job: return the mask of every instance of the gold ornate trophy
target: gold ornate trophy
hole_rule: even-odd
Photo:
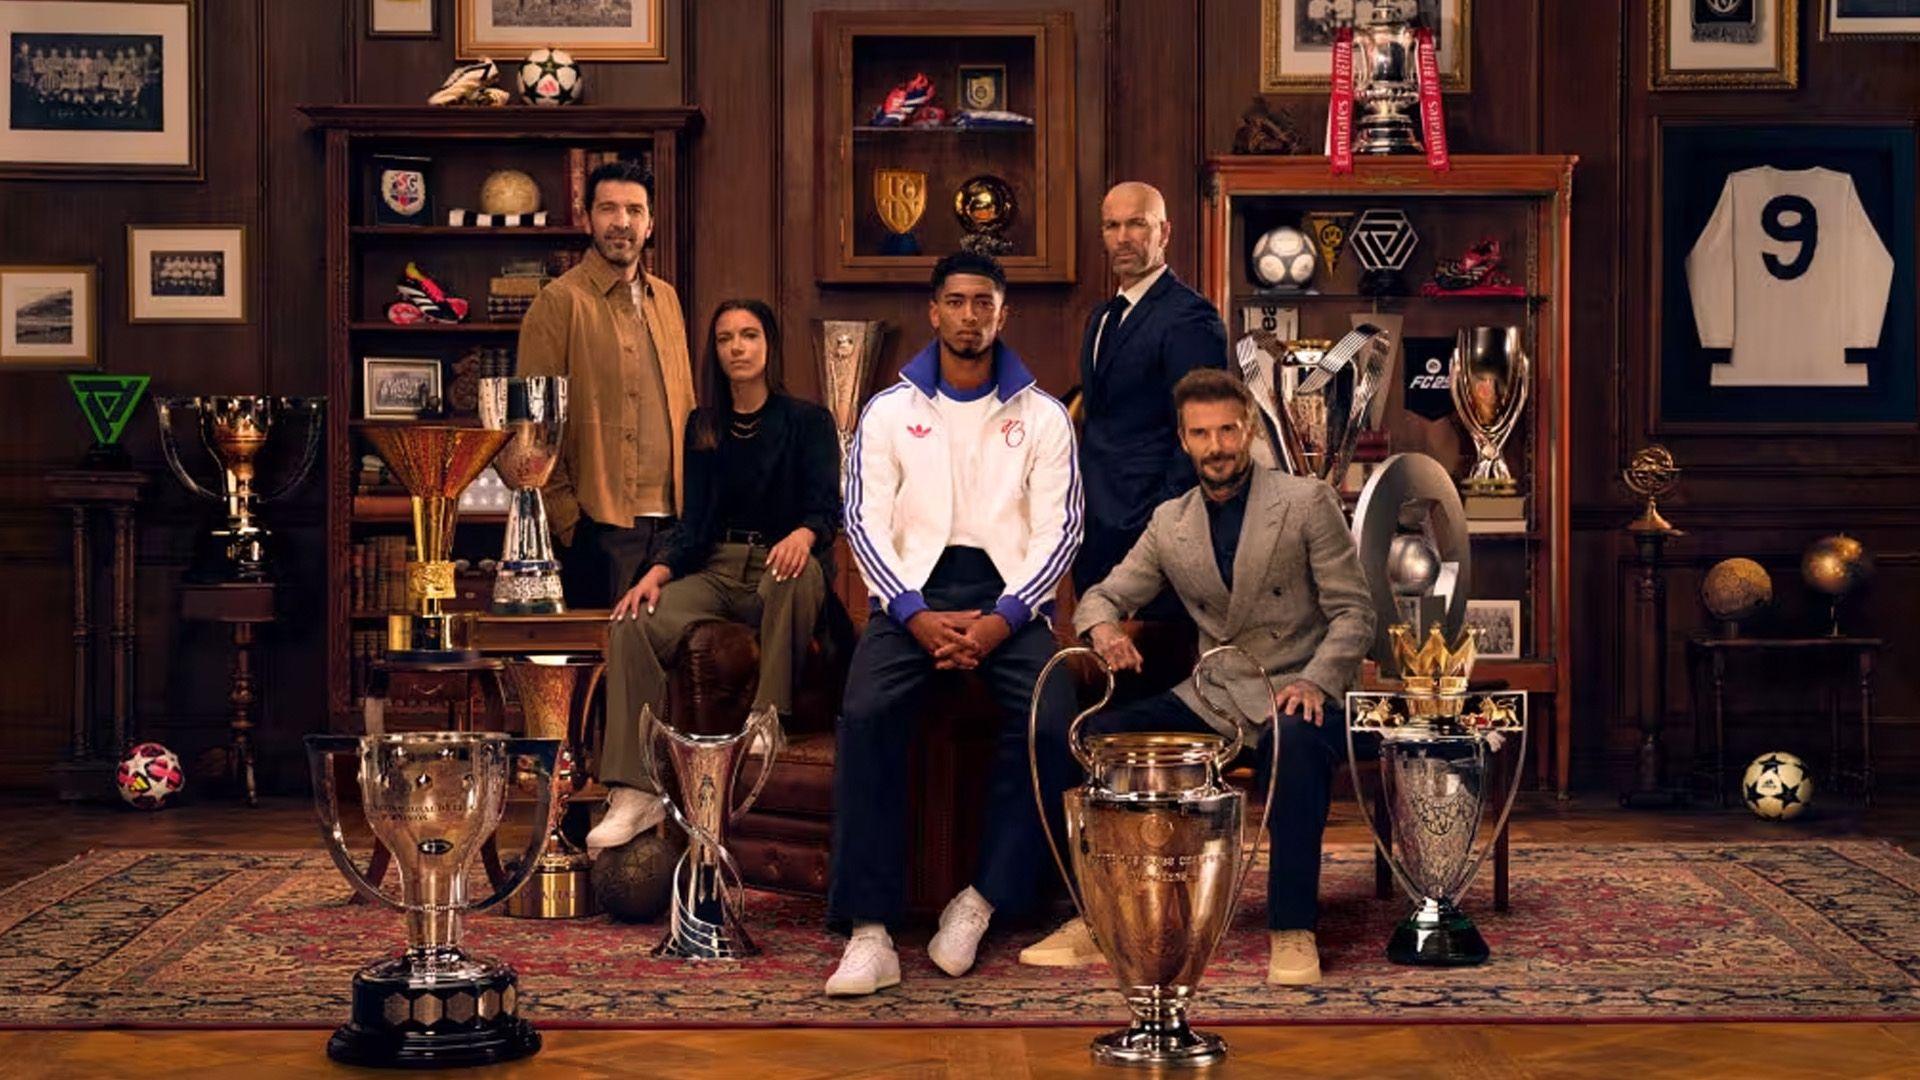
[[[1283,357],[1276,358],[1253,336],[1243,337],[1235,349],[1243,377],[1280,436],[1279,458],[1283,469],[1296,475],[1313,477],[1341,487],[1373,399],[1381,388],[1393,345],[1389,333],[1364,322],[1335,343],[1325,339],[1303,339],[1285,343]]]
[[[998,257],[1012,252],[1014,244],[1007,235],[1012,229],[1018,217],[1018,204],[1013,187],[998,176],[983,174],[967,179],[955,190],[954,213],[963,230],[961,248],[974,253]]]
[[[884,341],[886,324],[882,321],[816,320],[814,321],[816,357],[824,402],[832,415],[840,438],[843,457],[850,447],[864,399]]]
[[[457,596],[451,554],[460,496],[510,438],[510,432],[444,425],[406,424],[365,428],[363,432],[410,496],[416,560],[407,564],[408,597],[415,611],[388,616],[388,658],[398,662],[456,662],[478,658],[478,652],[468,646],[474,615],[443,611],[443,601]]]
[[[1211,711],[1236,725],[1235,739],[1207,733],[1133,733],[1080,736],[1083,723],[1107,703],[1113,691],[1113,674],[1096,652],[1083,646],[1060,650],[1037,678],[1029,714],[1029,754],[1033,788],[1051,853],[1094,940],[1114,973],[1133,1017],[1130,1027],[1096,1037],[1090,1050],[1096,1063],[1153,1067],[1202,1067],[1221,1061],[1228,1050],[1223,1038],[1190,1028],[1185,1015],[1206,966],[1232,920],[1245,876],[1257,859],[1261,829],[1250,851],[1242,848],[1247,796],[1223,781],[1221,770],[1244,746],[1249,734],[1237,708],[1230,713],[1215,706],[1207,690],[1218,662],[1230,653],[1259,669],[1250,656],[1235,646],[1221,646],[1204,653],[1192,674],[1195,688]],[[1100,701],[1074,718],[1067,735],[1068,746],[1087,772],[1087,783],[1065,793],[1065,817],[1073,869],[1069,875],[1047,817],[1037,749],[1042,689],[1054,667],[1073,655],[1091,657],[1107,680]],[[1279,739],[1274,737],[1267,806],[1278,778]],[[1267,722],[1275,724],[1273,687],[1266,683]]]
[[[507,519],[503,552],[495,579],[490,608],[494,614],[558,614],[566,612],[559,563],[555,557],[541,490],[558,464],[568,409],[566,377],[492,377],[479,379],[478,408],[484,428],[508,432],[510,438],[492,462],[502,481],[513,491]]]
[[[263,581],[267,575],[265,542],[269,533],[254,516],[256,506],[282,498],[305,478],[314,463],[323,426],[319,419],[326,399],[247,395],[239,396],[163,397],[155,398],[163,454],[176,479],[193,494],[225,503],[226,527],[211,533],[225,542],[226,576],[239,581]],[[257,459],[266,446],[275,419],[288,413],[306,417],[306,441],[301,458],[283,483],[264,495],[255,489]],[[196,412],[202,441],[222,472],[218,493],[199,483],[183,463],[171,420],[175,410]]]
[[[588,779],[575,750],[582,742],[585,716],[604,670],[604,663],[599,657],[572,655],[536,655],[512,658],[505,664],[506,675],[522,708],[525,734],[530,738],[555,740],[560,746],[552,778],[552,811],[547,844],[529,885],[515,894],[507,903],[506,914],[516,917],[554,919],[590,916],[599,912],[590,881],[591,864],[586,854],[564,835],[560,825],[571,797]]]
[[[873,194],[876,211],[887,232],[881,248],[882,255],[909,256],[920,254],[921,248],[912,231],[921,219],[926,207],[926,173],[915,170],[881,168],[873,172]]]
[[[1526,402],[1530,379],[1530,361],[1523,347],[1520,326],[1475,326],[1459,330],[1450,368],[1451,391],[1456,410],[1476,446],[1476,461],[1461,488],[1469,496],[1509,497],[1519,495],[1519,488],[1501,453],[1517,423]],[[1523,517],[1525,513],[1509,514],[1501,507],[1492,507],[1494,517]],[[1469,517],[1481,516],[1470,499],[1467,509]]]
[[[475,854],[502,821],[513,758],[524,755],[536,775],[536,823],[550,820],[554,766],[559,743],[550,739],[515,739],[499,733],[420,732],[361,736],[310,735],[306,744],[322,840],[338,868],[360,894],[406,916],[407,949],[361,968],[353,978],[351,1019],[328,1040],[328,1057],[347,1064],[387,1067],[437,1067],[487,1064],[526,1056],[540,1049],[540,1035],[520,1015],[516,974],[508,965],[467,954],[460,946],[462,914],[494,906],[510,897],[533,873],[547,832],[537,826],[516,871],[498,891],[478,902],[468,900],[466,877]],[[362,875],[346,847],[335,788],[334,756],[356,753],[363,808],[374,836],[391,852],[400,878],[401,900],[390,899]]]

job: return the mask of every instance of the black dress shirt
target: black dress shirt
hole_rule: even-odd
[[[769,547],[802,525],[814,533],[813,555],[825,562],[840,518],[838,437],[830,414],[823,407],[783,395],[773,395],[756,415],[730,414],[725,418],[718,446],[708,451],[694,448],[695,424],[687,428],[684,512],[660,560],[679,578],[703,569],[715,547],[731,534],[757,533]]]
[[[1204,499],[1208,517],[1212,548],[1221,578],[1230,594],[1233,587],[1232,572],[1244,518],[1251,482],[1243,482],[1238,491],[1225,501],[1216,501],[1210,498]]]

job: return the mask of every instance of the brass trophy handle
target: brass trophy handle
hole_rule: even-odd
[[[1232,760],[1247,743],[1245,719],[1236,706],[1231,715],[1219,708],[1207,695],[1202,683],[1202,673],[1208,670],[1217,658],[1234,653],[1257,672],[1266,689],[1267,723],[1271,736],[1268,792],[1258,818],[1253,840],[1235,878],[1232,895],[1236,907],[1246,877],[1258,856],[1266,837],[1266,825],[1277,793],[1282,737],[1279,728],[1277,693],[1266,670],[1248,651],[1228,643],[1209,649],[1199,657],[1191,677],[1196,696],[1208,710],[1220,719],[1231,721],[1235,729],[1235,739],[1214,759],[1216,772]]]
[[[222,501],[226,496],[210,490],[200,484],[188,471],[180,458],[177,438],[171,422],[172,410],[177,408],[194,410],[197,426],[204,401],[201,397],[155,397],[154,402],[157,413],[163,456],[176,479],[193,494],[214,501]]]
[[[303,482],[317,460],[320,438],[324,431],[322,412],[326,399],[322,397],[301,398],[282,397],[272,399],[277,408],[291,412],[296,411],[304,413],[307,418],[307,437],[300,461],[281,485],[270,493],[255,496],[262,503],[277,501]]]
[[[761,768],[743,801],[730,811],[728,819],[730,824],[739,822],[755,803],[768,779],[775,761],[784,750],[786,741],[784,731],[779,721],[777,711],[770,706],[757,714],[750,713],[746,726],[748,730],[764,733],[767,741],[761,760]],[[749,753],[753,744],[749,741]]]
[[[1088,656],[1097,664],[1104,677],[1105,685],[1100,699],[1092,706],[1077,713],[1069,726],[1066,739],[1069,750],[1085,769],[1091,772],[1092,760],[1082,743],[1080,735],[1083,722],[1094,713],[1105,707],[1111,698],[1115,682],[1111,668],[1095,649],[1084,646],[1073,646],[1057,651],[1043,667],[1035,681],[1029,709],[1028,740],[1030,775],[1038,813],[1048,848],[1076,910],[1085,918],[1086,910],[1074,879],[1060,853],[1058,842],[1051,829],[1046,808],[1046,795],[1038,768],[1037,738],[1040,706],[1044,687],[1053,669],[1063,661],[1074,656]]]

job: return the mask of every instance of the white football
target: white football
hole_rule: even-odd
[[[1259,237],[1252,249],[1252,270],[1257,283],[1269,288],[1304,288],[1311,280],[1316,268],[1316,257],[1309,238],[1299,229],[1289,226],[1282,226],[1270,230]]]
[[[1813,780],[1805,763],[1795,755],[1783,752],[1772,752],[1758,757],[1748,766],[1742,781],[1742,795],[1747,806],[1759,817],[1770,820],[1786,820],[1799,816],[1810,804],[1814,790]]]
[[[517,69],[523,99],[531,105],[554,106],[575,103],[580,99],[584,77],[579,67],[567,52],[543,46],[534,50]]]

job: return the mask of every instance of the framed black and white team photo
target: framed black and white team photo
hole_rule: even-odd
[[[247,321],[246,230],[240,225],[131,225],[127,226],[128,256],[129,322],[239,323]]]

